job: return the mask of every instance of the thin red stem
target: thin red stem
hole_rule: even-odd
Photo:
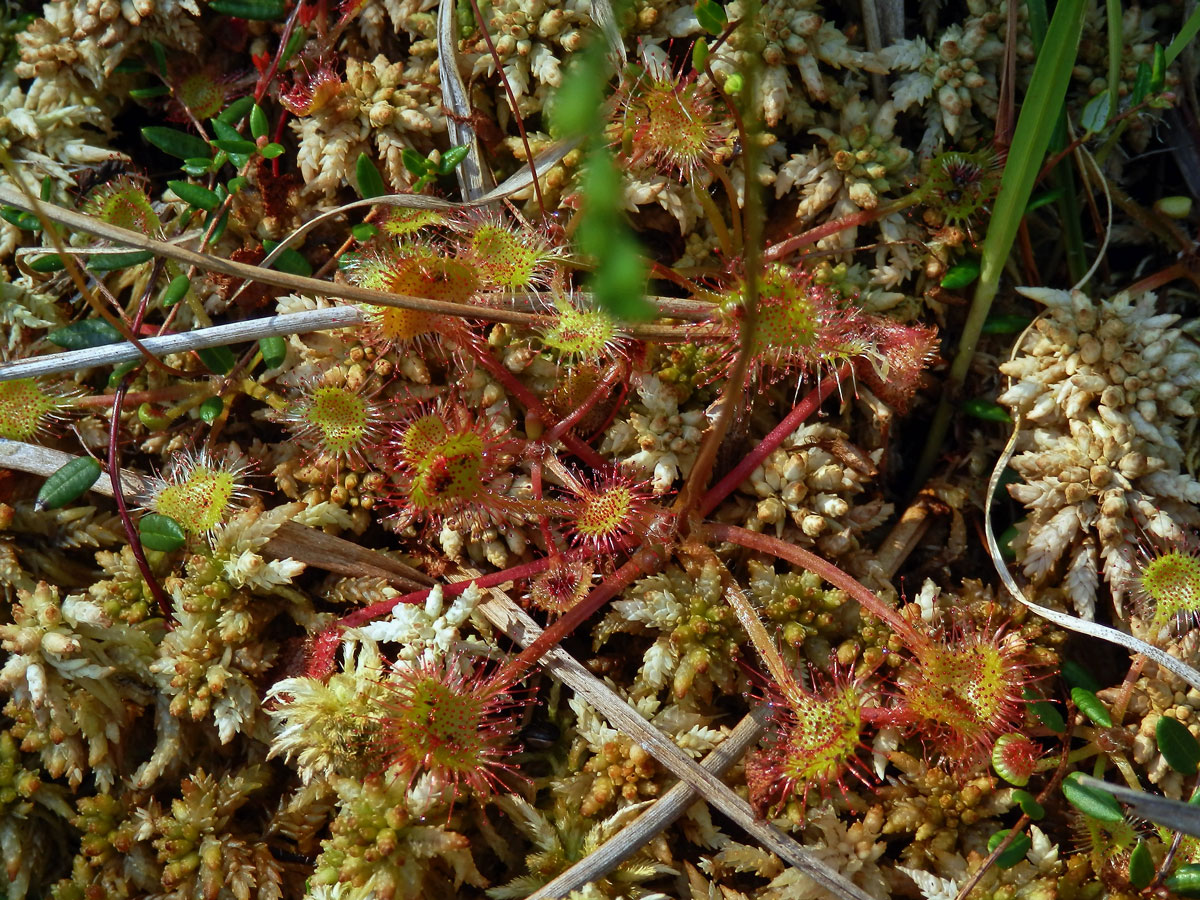
[[[614,384],[623,378],[624,374],[622,362],[618,360],[589,396],[574,410],[549,431],[544,439],[547,444],[552,444],[557,441],[565,434],[605,396],[609,395]]]
[[[119,432],[120,415],[130,376],[126,375],[122,380],[114,396],[108,448],[108,465],[113,494],[118,512],[140,572],[148,588],[155,599],[168,630],[173,629],[174,625],[169,599],[153,573],[145,556],[139,535],[130,516],[122,490],[120,473]]]
[[[753,532],[741,527],[706,522],[701,528],[711,539],[731,542],[787,561],[815,573],[828,583],[844,591],[856,600],[867,611],[890,626],[912,651],[928,646],[931,641],[895,610],[883,603],[866,587],[832,563],[802,548],[764,534]]]
[[[662,548],[651,545],[640,550],[626,563],[594,589],[582,600],[549,626],[517,656],[497,673],[497,681],[506,687],[518,682],[538,660],[637,578],[654,572],[662,565],[664,558],[660,552]]]
[[[871,223],[914,204],[917,200],[914,194],[888,205],[868,210],[862,210],[831,221],[789,238],[766,249],[762,255],[765,262],[775,261],[785,257],[803,247],[850,228]]]
[[[698,505],[701,516],[707,516],[728,496],[802,423],[813,414],[850,373],[851,365],[847,362],[837,369],[830,378],[820,380],[817,388],[806,395],[788,415],[782,419],[742,461],[705,494]]]
[[[543,422],[549,424],[557,419],[539,398],[523,384],[499,361],[494,358],[486,347],[480,346],[475,340],[469,339],[463,342],[465,347],[477,361],[481,365],[499,381],[511,395],[515,397],[526,409],[532,412]],[[562,435],[561,440],[570,452],[589,465],[598,468],[606,465],[606,461],[593,449],[576,436],[568,432]]]

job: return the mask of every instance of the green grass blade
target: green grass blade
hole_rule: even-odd
[[[1200,30],[1200,7],[1196,8],[1192,13],[1182,27],[1179,33],[1166,50],[1164,55],[1166,64],[1170,65],[1180,54]]]
[[[961,389],[992,302],[997,292],[1002,271],[1011,249],[1061,110],[1079,46],[1084,6],[1083,0],[1060,0],[1056,7],[1035,65],[1029,88],[1023,100],[982,252],[980,279],[955,357],[914,480],[914,490],[919,488],[928,476],[939,453],[954,409],[961,399]]]

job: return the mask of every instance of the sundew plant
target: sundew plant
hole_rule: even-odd
[[[1083,0],[949,0],[939,6],[704,0],[399,4],[368,0],[222,0],[93,5],[57,1],[4,12],[0,61],[0,649],[0,898],[211,900],[621,897],[906,898],[1195,896],[1200,872],[1195,796],[1200,759],[1199,359],[1194,215],[1199,11]]]

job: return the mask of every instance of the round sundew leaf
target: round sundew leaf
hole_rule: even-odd
[[[39,511],[60,508],[75,500],[96,483],[101,473],[101,465],[97,460],[89,456],[83,456],[72,460],[61,467],[48,477],[37,494],[34,508]]]
[[[1141,890],[1148,886],[1153,879],[1156,869],[1147,844],[1140,839],[1130,856],[1129,865],[1129,881],[1134,888]]]
[[[1024,735],[1015,733],[1000,735],[993,746],[991,759],[997,773],[1011,784],[1022,787],[1028,783],[1032,766],[1039,749]],[[1028,768],[1023,764],[1027,758],[1029,764]]]
[[[143,516],[139,522],[139,536],[144,547],[148,549],[163,552],[169,552],[183,546],[186,541],[186,535],[178,522],[168,516],[155,513],[151,513]]]
[[[1100,790],[1084,786],[1078,783],[1081,773],[1073,772],[1064,779],[1062,786],[1063,794],[1072,805],[1081,812],[1103,822],[1112,823],[1121,822],[1124,818],[1124,814],[1118,802],[1112,795]]]
[[[1187,728],[1176,719],[1161,715],[1157,723],[1155,731],[1158,747],[1164,758],[1171,767],[1185,776],[1195,775],[1200,764],[1200,744]]]

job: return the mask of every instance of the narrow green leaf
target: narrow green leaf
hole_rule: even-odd
[[[1063,190],[1057,188],[1052,190],[1043,192],[1030,200],[1026,207],[1025,211],[1026,215],[1044,206],[1048,205],[1057,201],[1066,194]]]
[[[1185,776],[1195,775],[1200,764],[1200,744],[1185,725],[1176,719],[1161,715],[1156,725],[1156,738],[1158,747],[1164,758],[1171,767]]]
[[[166,153],[184,160],[202,157],[206,159],[211,158],[211,150],[209,144],[200,138],[177,129],[160,126],[146,126],[141,129],[141,134],[146,141]]]
[[[369,223],[360,223],[351,227],[351,232],[355,239],[363,243],[379,234],[378,228]]]
[[[112,73],[117,74],[137,74],[145,71],[146,67],[143,60],[133,57],[127,57],[115,66]]]
[[[401,158],[405,168],[414,175],[421,176],[428,174],[431,168],[431,163],[415,151],[407,147],[402,150]]]
[[[1146,888],[1154,878],[1156,868],[1148,847],[1144,840],[1139,840],[1130,857],[1128,874],[1130,885],[1139,890]]]
[[[141,541],[145,548],[161,552],[170,552],[183,546],[186,541],[186,536],[181,526],[171,517],[155,513],[151,513],[141,517],[138,528]]]
[[[1029,703],[1029,709],[1047,728],[1056,733],[1064,733],[1066,729],[1066,723],[1057,707],[1048,701],[1040,700]]]
[[[35,215],[26,212],[15,207],[7,206],[0,210],[0,217],[17,227],[26,230],[40,230],[41,224]]]
[[[186,160],[180,167],[185,174],[197,178],[202,177],[215,170],[213,158],[198,157]]]
[[[242,154],[247,155],[257,151],[257,145],[252,141],[240,139],[214,139],[211,143],[215,146],[231,154]]]
[[[466,144],[449,148],[441,157],[437,170],[439,175],[450,175],[460,163],[465,159],[469,152],[469,148]]]
[[[172,279],[162,293],[160,302],[165,309],[173,306],[184,298],[190,289],[190,279],[185,275],[181,274]]]
[[[1077,783],[1081,773],[1073,772],[1063,780],[1062,791],[1069,803],[1081,812],[1103,822],[1114,823],[1124,820],[1124,815],[1120,806],[1114,797],[1105,791],[1085,786]]]
[[[355,168],[358,191],[365,200],[386,194],[387,190],[382,177],[377,168],[366,153],[360,153]]]
[[[977,279],[980,271],[980,263],[976,260],[966,260],[949,269],[943,277],[940,283],[941,287],[951,290],[956,290],[968,286]]]
[[[252,103],[249,123],[252,136],[256,140],[267,137],[269,133],[269,123],[266,115],[263,109],[256,103]]]
[[[152,251],[143,250],[125,252],[96,254],[90,255],[88,264],[89,268],[95,271],[114,271],[142,264],[151,260],[154,255]]]
[[[207,424],[211,424],[220,416],[224,409],[224,403],[221,397],[214,396],[206,399],[200,406],[198,410],[199,417]]]
[[[304,27],[300,26],[294,29],[281,55],[281,64],[285,63],[293,57],[304,45],[307,41],[308,37],[307,31]]]
[[[216,120],[232,126],[246,115],[254,105],[253,97],[247,95],[239,98],[233,101],[222,111],[217,115]]]
[[[165,50],[162,44],[156,40],[149,41],[157,70],[160,75],[166,76],[168,73]]]
[[[1105,728],[1112,727],[1112,721],[1107,709],[1095,693],[1082,687],[1072,687],[1070,693],[1073,701],[1080,710],[1095,724]]]
[[[963,412],[973,417],[988,421],[1010,423],[1012,420],[1007,411],[993,400],[985,397],[976,397],[965,401],[961,407]]]
[[[1196,7],[1189,16],[1176,37],[1167,48],[1164,54],[1165,64],[1169,66],[1174,61],[1200,30],[1200,7]]]
[[[58,509],[74,501],[97,482],[101,473],[101,464],[89,455],[76,458],[65,464],[48,477],[37,494],[34,507],[36,511]]]
[[[1181,897],[1190,898],[1200,897],[1200,864],[1188,863],[1179,866],[1173,873],[1164,879],[1163,884],[1170,892]]]
[[[102,346],[122,341],[123,337],[117,329],[105,320],[97,318],[78,321],[50,332],[45,337],[49,342],[68,350],[76,350]]]
[[[40,187],[40,192],[39,197],[44,202],[49,202],[51,199],[54,185],[53,180],[49,175],[43,177]]]
[[[275,21],[283,18],[286,8],[286,0],[210,0],[208,8],[220,14],[250,20]]]
[[[1002,335],[1018,333],[1028,326],[1032,320],[1029,316],[1013,315],[991,315],[985,322],[982,330],[982,334],[995,334]]]
[[[169,95],[171,90],[165,85],[153,85],[151,86],[130,89],[128,93],[130,97],[136,100],[148,100]]]
[[[312,266],[303,255],[288,247],[277,258],[272,265],[276,270],[306,277],[311,276],[313,272]],[[279,242],[271,240],[266,240],[262,243],[268,252],[272,251],[277,247]]]
[[[61,270],[65,268],[65,264],[58,254],[46,254],[36,258],[27,264],[29,269],[37,273],[48,273]]]
[[[1018,835],[1000,855],[996,858],[995,863],[999,869],[1011,868],[1024,859],[1032,846],[1031,839],[1023,833]],[[988,853],[994,851],[1009,834],[1009,829],[994,832],[988,842]]]
[[[283,337],[273,336],[258,340],[263,362],[267,369],[277,368],[284,363],[287,353],[287,343]]]
[[[196,351],[198,356],[209,369],[216,374],[223,375],[232,370],[236,362],[236,357],[228,346],[217,347],[200,349]]]
[[[1032,794],[1027,791],[1021,789],[1017,789],[1012,792],[1012,799],[1018,803],[1024,814],[1028,816],[1031,820],[1039,821],[1045,817],[1045,809],[1036,799]]]
[[[206,211],[211,211],[221,204],[221,200],[215,192],[203,186],[184,181],[173,180],[167,182],[168,186],[179,198],[193,206]]]
[[[1155,42],[1153,61],[1151,68],[1150,91],[1153,93],[1158,93],[1162,91],[1165,85],[1166,69],[1167,65],[1164,52],[1161,46]]]
[[[1131,106],[1136,106],[1143,102],[1150,93],[1150,89],[1152,74],[1151,67],[1144,61],[1140,61],[1137,66],[1135,80],[1130,99]]]
[[[703,72],[709,56],[709,47],[707,41],[698,38],[693,45],[692,56],[692,67],[697,72]]]
[[[204,227],[207,229],[212,222],[216,220],[212,228],[211,237],[211,243],[215,244],[222,236],[227,225],[230,211],[228,207],[220,209],[215,209],[209,212],[205,220]]]
[[[697,20],[702,28],[711,35],[717,36],[722,33],[728,22],[728,18],[725,8],[715,0],[697,0],[694,6],[694,10]]]

